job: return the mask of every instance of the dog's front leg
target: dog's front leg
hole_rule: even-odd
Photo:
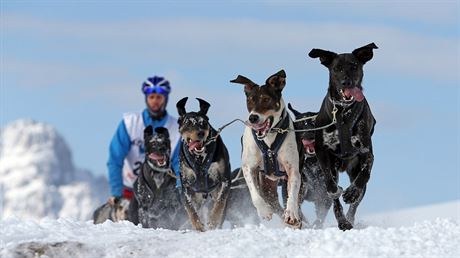
[[[357,143],[361,142],[360,152],[357,157],[358,161],[351,169],[347,171],[348,175],[349,175],[351,184],[345,191],[343,195],[344,202],[350,204],[354,203],[358,203],[363,196],[364,190],[363,190],[367,183],[370,177],[371,170],[373,165],[374,157],[372,147],[371,136],[369,132],[370,130],[366,127],[365,120],[361,120],[357,125],[358,129],[357,135],[362,137],[355,137]]]
[[[284,214],[284,222],[289,225],[295,228],[301,228],[301,222],[299,214],[300,205],[299,200],[299,192],[300,188],[301,180],[300,174],[298,168],[298,162],[292,162],[294,163],[289,162],[285,162],[284,167],[287,173],[288,177],[287,183],[288,197],[286,207]]]
[[[212,208],[208,224],[208,228],[210,229],[221,228],[222,224],[224,220],[224,211],[225,211],[228,198],[229,195],[230,185],[228,182],[223,182],[220,189],[219,190],[214,202],[213,208]]]
[[[192,196],[188,193],[186,191],[185,195],[185,199],[184,206],[186,210],[191,223],[194,229],[198,231],[204,232],[205,230],[204,226],[201,221],[193,205]]]
[[[321,149],[321,144],[317,144],[318,148],[316,150],[316,154],[320,167],[325,179],[327,193],[330,198],[334,200],[340,198],[341,194],[342,194],[343,190],[337,183],[338,175],[337,169],[335,166],[335,160],[332,156],[332,154],[330,154],[325,150]]]
[[[344,192],[343,197],[344,201],[348,204],[352,204],[358,202],[362,199],[363,191],[369,179],[373,163],[374,157],[371,151],[365,155],[359,156],[359,161],[357,165],[352,169],[351,173],[349,173],[351,184]]]
[[[259,172],[257,168],[248,164],[243,164],[242,166],[243,174],[250,192],[251,198],[253,203],[257,210],[259,217],[260,217],[266,220],[271,220],[273,213],[273,211],[267,202],[263,198],[260,193],[260,188],[261,186],[256,178],[257,178]]]

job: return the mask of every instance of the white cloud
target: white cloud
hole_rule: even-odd
[[[8,37],[19,35],[28,35],[32,38],[51,42],[56,39],[74,41],[65,46],[72,51],[82,52],[88,56],[101,54],[134,59],[150,59],[154,61],[187,66],[206,67],[210,70],[217,69],[216,63],[222,66],[229,64],[238,64],[242,67],[260,67],[303,60],[309,66],[317,64],[312,60],[307,59],[307,53],[312,48],[322,48],[340,52],[348,52],[367,43],[374,42],[379,46],[373,61],[378,70],[383,73],[422,77],[432,79],[457,80],[459,50],[457,37],[441,37],[410,32],[390,25],[335,23],[270,22],[246,19],[167,19],[127,21],[108,23],[65,22],[9,15],[3,18],[6,22],[4,34]],[[10,59],[4,58],[7,65]]]

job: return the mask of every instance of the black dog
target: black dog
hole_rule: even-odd
[[[188,98],[186,96],[176,104],[179,116],[179,130],[182,139],[180,157],[180,172],[185,196],[184,205],[189,217],[189,219],[194,229],[200,231],[205,231],[205,227],[203,223],[207,220],[207,229],[221,228],[223,222],[230,189],[231,175],[228,151],[216,130],[209,124],[209,120],[206,114],[211,104],[201,99],[197,99],[200,104],[200,111],[187,113],[185,109],[185,105]]]
[[[366,185],[369,179],[374,158],[371,139],[376,121],[373,116],[370,108],[362,92],[363,65],[373,58],[373,49],[377,49],[376,44],[372,43],[354,50],[352,53],[340,54],[319,49],[312,49],[308,55],[313,58],[320,58],[321,63],[329,69],[329,87],[316,120],[316,128],[325,128],[316,132],[315,136],[316,142],[316,154],[321,168],[325,176],[327,192],[334,199],[338,199],[342,195],[342,190],[338,183],[338,171],[347,171],[351,184],[343,193],[343,199],[347,204],[351,204],[346,217],[343,214],[342,207],[334,205],[334,211],[338,220],[340,229],[344,230],[351,229],[354,222],[356,210],[366,191]]]
[[[298,142],[305,150],[299,153],[301,162],[300,168],[302,180],[300,194],[300,201],[308,201],[314,203],[316,215],[316,219],[313,224],[313,228],[322,228],[328,212],[332,204],[332,200],[327,193],[324,176],[317,159],[315,151],[315,120],[318,113],[312,112],[301,113],[288,104],[288,107],[294,115],[296,119],[294,122],[294,129],[299,130],[296,134]],[[285,199],[284,194],[283,195],[283,199]],[[283,193],[285,192],[283,187]]]
[[[136,209],[138,214],[138,221],[145,228],[162,228],[175,230],[179,229],[183,229],[187,221],[187,217],[180,199],[180,194],[176,186],[176,177],[170,168],[170,155],[171,151],[169,134],[167,129],[163,127],[156,128],[154,134],[152,126],[147,126],[144,131],[144,140],[146,153],[144,162],[140,169],[140,173],[134,184],[133,188],[135,198],[131,201],[137,204],[130,206],[130,214],[137,213],[131,209]],[[129,216],[135,218],[135,215]],[[131,220],[136,224],[136,221]]]

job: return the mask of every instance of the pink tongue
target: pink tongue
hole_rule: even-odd
[[[315,142],[314,140],[310,141],[308,140],[302,139],[302,143],[303,143],[305,149],[308,149],[312,154],[315,150]]]
[[[351,95],[352,96],[353,96],[356,101],[361,102],[364,98],[364,94],[363,96],[362,90],[357,87],[355,87],[350,89],[348,88],[344,90],[344,95],[348,97]]]
[[[195,142],[191,142],[189,145],[189,150],[193,150],[195,148],[199,149],[203,146],[202,145],[200,141],[193,141]]]
[[[151,153],[150,155],[149,153],[149,158],[153,160],[164,160],[164,155],[154,154],[156,153]]]

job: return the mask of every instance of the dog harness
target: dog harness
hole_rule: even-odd
[[[329,95],[328,97],[329,101],[333,106],[337,106],[341,107],[341,112],[339,112],[340,115],[336,116],[337,120],[336,125],[338,132],[340,147],[341,151],[338,157],[345,158],[349,156],[353,153],[353,148],[351,142],[351,138],[353,129],[363,112],[364,108],[364,104],[355,101],[349,104],[344,104],[338,101],[333,100]],[[330,105],[326,105],[326,109],[330,112]]]
[[[252,130],[253,137],[257,145],[263,154],[264,169],[264,173],[267,177],[269,175],[269,171],[273,171],[275,176],[279,177],[283,177],[287,175],[285,171],[280,171],[278,162],[277,157],[278,150],[279,150],[287,135],[287,130],[284,131],[284,133],[277,133],[276,138],[269,148],[266,143],[262,140],[258,140],[255,130]],[[280,129],[286,129],[289,127],[289,123],[290,119],[285,109],[283,111],[283,116],[281,120],[277,123],[276,127]]]
[[[188,149],[188,146],[182,140],[181,145],[181,156],[185,162],[187,166],[191,168],[197,175],[196,180],[193,185],[189,185],[192,191],[198,193],[204,193],[206,198],[210,192],[212,192],[220,182],[217,182],[211,186],[208,185],[209,177],[208,171],[210,166],[213,161],[216,148],[216,141],[212,142],[211,144],[207,145],[208,152],[203,162],[197,162],[197,160],[193,158]],[[210,135],[217,133],[212,127],[211,129]],[[183,178],[181,182],[186,182]],[[204,186],[204,189],[198,185]],[[198,179],[202,179],[200,183]]]

